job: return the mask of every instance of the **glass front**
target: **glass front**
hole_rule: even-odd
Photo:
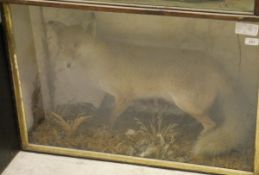
[[[255,134],[255,128],[259,74],[259,51],[257,41],[255,37],[235,33],[235,27],[245,24],[228,21],[160,16],[99,12],[16,5],[11,5],[17,64],[24,106],[26,125],[28,132],[29,142],[34,144],[68,148],[136,157],[204,165],[240,170],[253,171],[253,165]]]

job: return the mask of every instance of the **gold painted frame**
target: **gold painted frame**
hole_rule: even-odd
[[[258,91],[257,115],[256,124],[256,130],[254,162],[254,168],[253,172],[237,170],[209,166],[192,164],[151,159],[142,158],[129,156],[104,153],[89,151],[85,151],[67,148],[63,148],[51,146],[46,146],[33,144],[29,143],[28,135],[28,131],[25,120],[25,116],[23,100],[23,95],[21,89],[21,84],[15,48],[12,20],[11,11],[9,3],[2,3],[3,19],[4,25],[5,27],[7,44],[8,48],[10,66],[12,74],[13,83],[18,119],[21,141],[21,146],[23,150],[28,151],[32,151],[36,152],[47,153],[69,156],[86,158],[117,162],[135,164],[156,167],[174,169],[197,172],[217,174],[242,175],[259,175],[259,88]]]

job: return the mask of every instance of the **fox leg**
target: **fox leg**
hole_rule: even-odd
[[[181,96],[177,97],[179,98],[174,98],[174,101],[177,106],[185,112],[189,114],[194,118],[203,126],[203,131],[200,133],[203,134],[214,128],[216,125],[215,123],[210,117],[207,113],[207,111],[213,103],[215,98],[213,97],[215,96],[209,96],[211,97],[205,96],[207,97],[202,99],[204,100],[191,100],[194,98],[181,98]]]
[[[200,134],[202,135],[215,128],[216,126],[216,124],[205,111],[203,114],[201,111],[201,113],[197,113],[192,111],[188,108],[189,109],[183,108],[180,107],[182,106],[177,106],[179,107],[184,111],[189,114],[194,118],[202,125],[203,129]]]
[[[121,113],[125,111],[132,101],[132,97],[131,99],[128,95],[127,97],[119,97],[115,98],[115,102],[114,105],[110,118],[110,124],[113,126],[115,123],[117,119],[120,115]]]
[[[191,114],[196,120],[202,124],[203,128],[202,132],[200,133],[203,134],[204,134],[213,129],[216,125],[214,121],[206,114]]]

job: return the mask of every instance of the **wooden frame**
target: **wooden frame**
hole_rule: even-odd
[[[201,165],[196,165],[184,163],[172,162],[132,157],[128,156],[116,155],[105,153],[101,153],[89,151],[79,151],[74,149],[62,148],[47,146],[37,145],[29,143],[28,134],[28,129],[26,125],[22,94],[20,85],[21,83],[17,66],[17,62],[12,24],[12,19],[9,5],[8,3],[4,3],[2,8],[4,13],[4,21],[6,29],[9,54],[15,95],[19,122],[22,146],[24,150],[62,155],[72,156],[96,159],[112,161],[117,162],[137,164],[158,167],[175,169],[198,172],[221,174],[239,175],[259,175],[259,100],[259,94],[258,92],[257,115],[256,142],[254,160],[254,171],[252,172],[235,170],[223,168],[205,166]],[[135,7],[126,8],[121,6],[113,6],[97,4],[77,3],[63,3],[55,1],[40,1],[28,0],[24,1],[12,0],[8,2],[30,5],[36,5],[66,8],[74,8],[91,10],[102,11],[122,12],[133,13],[148,14],[171,15],[189,17],[189,16],[201,18],[206,18],[243,21],[259,21],[259,17],[245,14],[220,14],[208,12],[200,12],[177,10],[173,9],[169,10],[163,10],[147,8]],[[258,5],[258,0],[256,2]]]
[[[2,0],[2,2],[11,3],[30,5],[44,6],[64,8],[70,8],[90,10],[98,11],[115,12],[133,13],[142,14],[164,15],[171,16],[189,17],[198,18],[220,19],[225,20],[251,21],[259,21],[259,6],[259,0],[255,0],[255,7],[254,13],[243,12],[235,11],[231,12],[225,11],[194,9],[183,8],[171,7],[165,7],[146,5],[133,5],[113,3],[102,3],[90,1],[84,1],[80,0],[76,1],[63,1],[41,0]]]
[[[257,0],[255,0],[255,8],[254,12],[255,11],[254,13],[257,17],[259,14],[259,1]]]

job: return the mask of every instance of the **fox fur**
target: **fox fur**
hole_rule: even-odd
[[[212,156],[222,154],[237,148],[246,142],[250,127],[251,127],[242,103],[242,94],[220,65],[208,57],[199,56],[194,58],[194,54],[189,54],[181,50],[183,56],[175,57],[173,52],[169,54],[158,49],[150,54],[143,46],[135,47],[127,44],[127,52],[120,47],[93,39],[86,30],[78,25],[70,26],[57,22],[52,21],[49,24],[56,32],[58,42],[63,55],[73,57],[72,59],[83,58],[77,63],[85,67],[87,74],[91,76],[93,81],[97,83],[101,89],[115,98],[115,105],[111,117],[111,122],[114,123],[119,115],[129,106],[131,102],[137,99],[150,98],[162,98],[173,103],[183,111],[193,117],[203,126],[203,130],[197,140],[196,144],[193,149],[193,154]],[[210,115],[209,111],[215,103],[219,99],[222,108],[223,122],[217,125]]]

